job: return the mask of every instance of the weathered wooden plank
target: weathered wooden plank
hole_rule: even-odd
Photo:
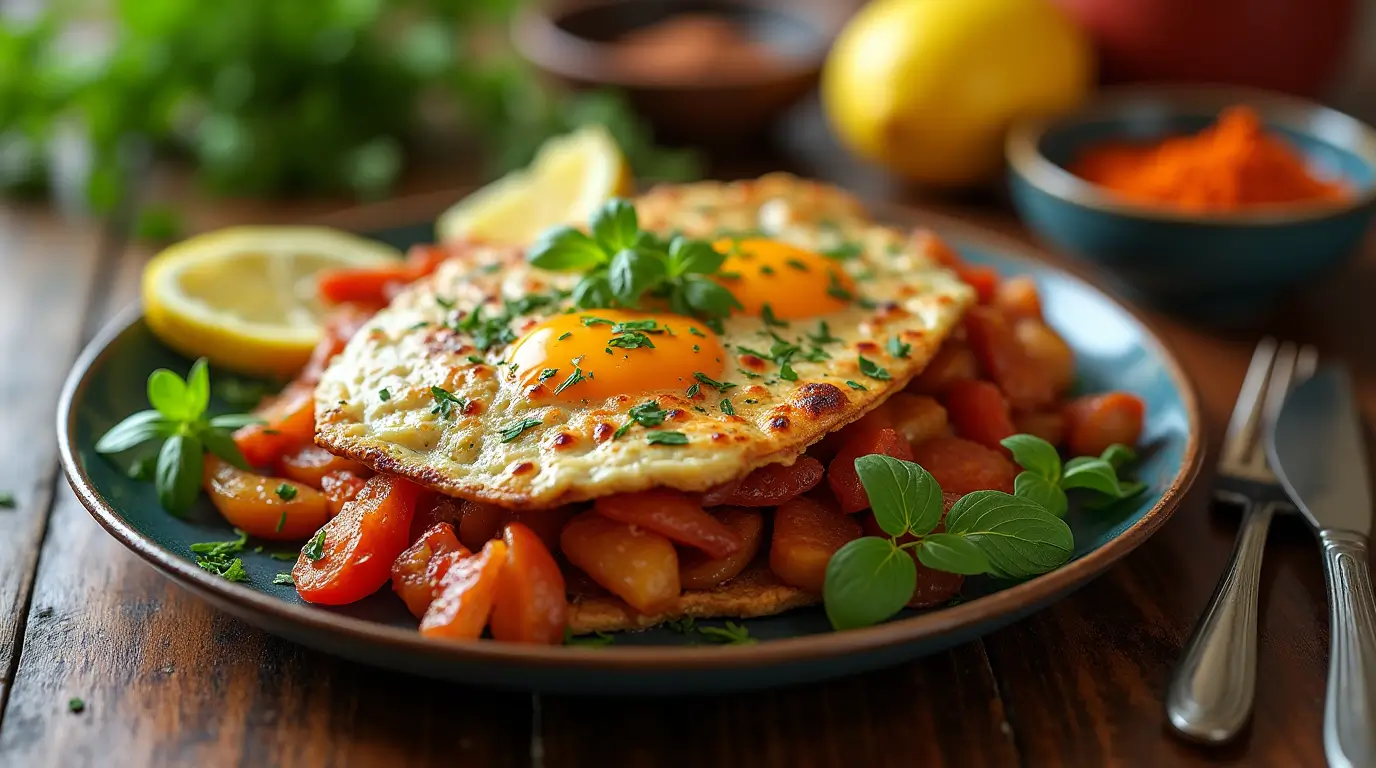
[[[57,463],[53,416],[65,372],[78,352],[92,288],[96,282],[101,244],[101,227],[94,221],[65,220],[49,211],[28,206],[0,204],[0,296],[0,429],[7,438],[0,440],[0,490],[14,495],[15,507],[0,507],[0,702],[4,698],[15,660],[32,578],[51,500]]]
[[[698,766],[796,768],[819,766],[905,766],[922,765],[1003,766],[1018,764],[1018,756],[982,646],[972,643],[917,662],[833,682],[749,694],[657,700],[544,697],[542,717],[545,764],[551,768],[614,765],[627,767]]]

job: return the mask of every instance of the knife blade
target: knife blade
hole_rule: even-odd
[[[1353,396],[1350,378],[1345,368],[1329,364],[1292,390],[1276,418],[1267,448],[1273,470],[1294,502],[1317,528],[1353,531],[1367,536],[1372,528],[1372,500],[1369,487],[1368,464],[1361,432],[1361,418]]]
[[[1324,725],[1324,746],[1330,767],[1376,766],[1376,595],[1368,568],[1371,507],[1367,461],[1361,433],[1361,421],[1352,394],[1351,380],[1344,367],[1327,366],[1293,389],[1273,421],[1267,440],[1267,452],[1273,470],[1292,500],[1318,530],[1325,566],[1331,633]]]

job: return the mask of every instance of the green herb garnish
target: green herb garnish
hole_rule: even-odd
[[[775,315],[769,303],[764,303],[761,309],[761,317],[766,327],[788,327],[789,323],[778,319]]]
[[[435,403],[430,412],[438,415],[444,419],[453,419],[455,410],[462,411],[467,405],[467,400],[437,386],[432,386],[430,390]]]
[[[612,644],[615,639],[613,635],[603,632],[596,632],[590,635],[573,635],[571,631],[566,627],[564,633],[564,644],[588,647],[601,647]]]
[[[391,394],[389,390],[385,388],[378,390],[378,396],[381,401],[386,402],[391,399]]]
[[[0,508],[12,508],[16,507],[16,499],[13,493],[8,491],[0,491]]]
[[[819,321],[818,331],[814,334],[808,334],[807,337],[810,342],[817,345],[823,345],[831,343],[839,343],[845,340],[831,335],[828,325],[825,321]]]
[[[574,372],[554,389],[553,394],[557,395],[561,393],[566,389],[590,377],[585,376],[581,368],[576,363]]]
[[[505,427],[498,431],[502,443],[508,443],[517,439],[523,433],[532,428],[541,424],[542,420],[531,418],[524,418]]]
[[[70,712],[76,714],[83,712],[86,708],[86,704],[82,698],[77,697],[73,697],[68,700],[67,707]]]
[[[684,445],[688,443],[689,439],[684,433],[675,431],[660,430],[648,432],[646,436],[648,444],[669,445]]]
[[[848,380],[845,382],[851,389],[858,390],[867,391],[868,387],[852,380]]]
[[[704,626],[696,626],[697,632],[713,642],[731,645],[748,645],[758,643],[757,639],[750,636],[747,628],[732,621],[726,621],[724,627]]]
[[[901,341],[898,336],[892,336],[887,345],[887,350],[890,355],[895,358],[908,358],[911,351],[912,345]]]
[[[275,490],[276,495],[283,501],[290,501],[298,496],[298,489],[288,483],[282,482]],[[278,530],[281,530],[280,524]]]
[[[733,416],[736,415],[735,409],[730,400],[725,398],[720,401],[719,406],[720,410],[727,415]]]
[[[304,546],[301,551],[310,561],[314,562],[324,558],[324,548],[326,537],[326,530],[322,527]]]
[[[723,392],[738,385],[727,382],[719,382],[701,372],[694,372],[694,378],[699,382],[715,389],[719,392]]]
[[[239,557],[247,542],[247,533],[237,529],[238,539],[230,541],[193,543],[188,547],[195,556],[197,565],[208,572],[218,575],[230,581],[248,581],[248,576]]]
[[[106,432],[96,443],[95,450],[102,454],[117,454],[151,440],[161,440],[154,478],[160,504],[169,512],[180,514],[190,508],[200,491],[204,452],[208,451],[226,462],[244,470],[251,469],[231,437],[232,430],[260,420],[244,414],[224,415],[206,418],[210,392],[208,365],[204,357],[194,362],[185,380],[168,369],[156,369],[147,380],[147,397],[153,408],[129,416]]]
[[[872,361],[862,355],[858,357],[859,369],[862,374],[866,376],[877,380],[886,381],[891,379],[889,372]]]

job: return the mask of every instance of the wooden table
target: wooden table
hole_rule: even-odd
[[[375,670],[292,645],[219,613],[153,571],[104,533],[74,498],[57,466],[53,416],[60,383],[80,348],[112,313],[136,299],[139,272],[149,253],[118,228],[61,219],[43,208],[0,206],[0,412],[0,488],[16,493],[18,506],[0,510],[0,690],[0,765],[362,765],[635,766],[1010,765],[1172,765],[1218,763],[1288,766],[1322,765],[1321,726],[1328,633],[1321,563],[1311,535],[1296,519],[1280,520],[1273,528],[1262,582],[1258,690],[1253,726],[1234,746],[1211,750],[1186,745],[1169,735],[1161,704],[1166,678],[1226,559],[1237,525],[1233,513],[1209,510],[1210,466],[1163,530],[1106,575],[1054,606],[997,633],[934,657],[846,680],[755,694],[656,701],[589,699],[484,691]],[[1309,342],[1354,364],[1369,415],[1376,412],[1376,247],[1357,262],[1285,306],[1270,330]],[[1212,446],[1217,446],[1259,329],[1227,333],[1203,331],[1151,316],[1198,386]],[[785,137],[793,167],[884,197],[900,197],[877,177],[834,165],[835,153],[792,151],[819,143],[806,131]],[[194,215],[196,229],[240,221],[301,221],[331,205],[216,205]],[[944,203],[943,212],[1025,238],[1012,215],[998,203]],[[433,196],[348,220],[361,228],[432,214],[443,201]],[[83,712],[68,711],[73,697],[85,700]]]

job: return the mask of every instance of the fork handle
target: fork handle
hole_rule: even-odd
[[[1330,606],[1331,651],[1324,722],[1324,743],[1329,766],[1376,766],[1376,608],[1368,564],[1368,543],[1366,537],[1350,531],[1324,530],[1319,533],[1323,548]]]
[[[1187,738],[1209,744],[1223,743],[1236,736],[1246,724],[1252,710],[1256,675],[1257,599],[1261,561],[1274,506],[1247,500],[1244,504],[1241,526],[1227,567],[1195,629],[1169,687],[1166,703],[1168,716],[1173,727]]]

